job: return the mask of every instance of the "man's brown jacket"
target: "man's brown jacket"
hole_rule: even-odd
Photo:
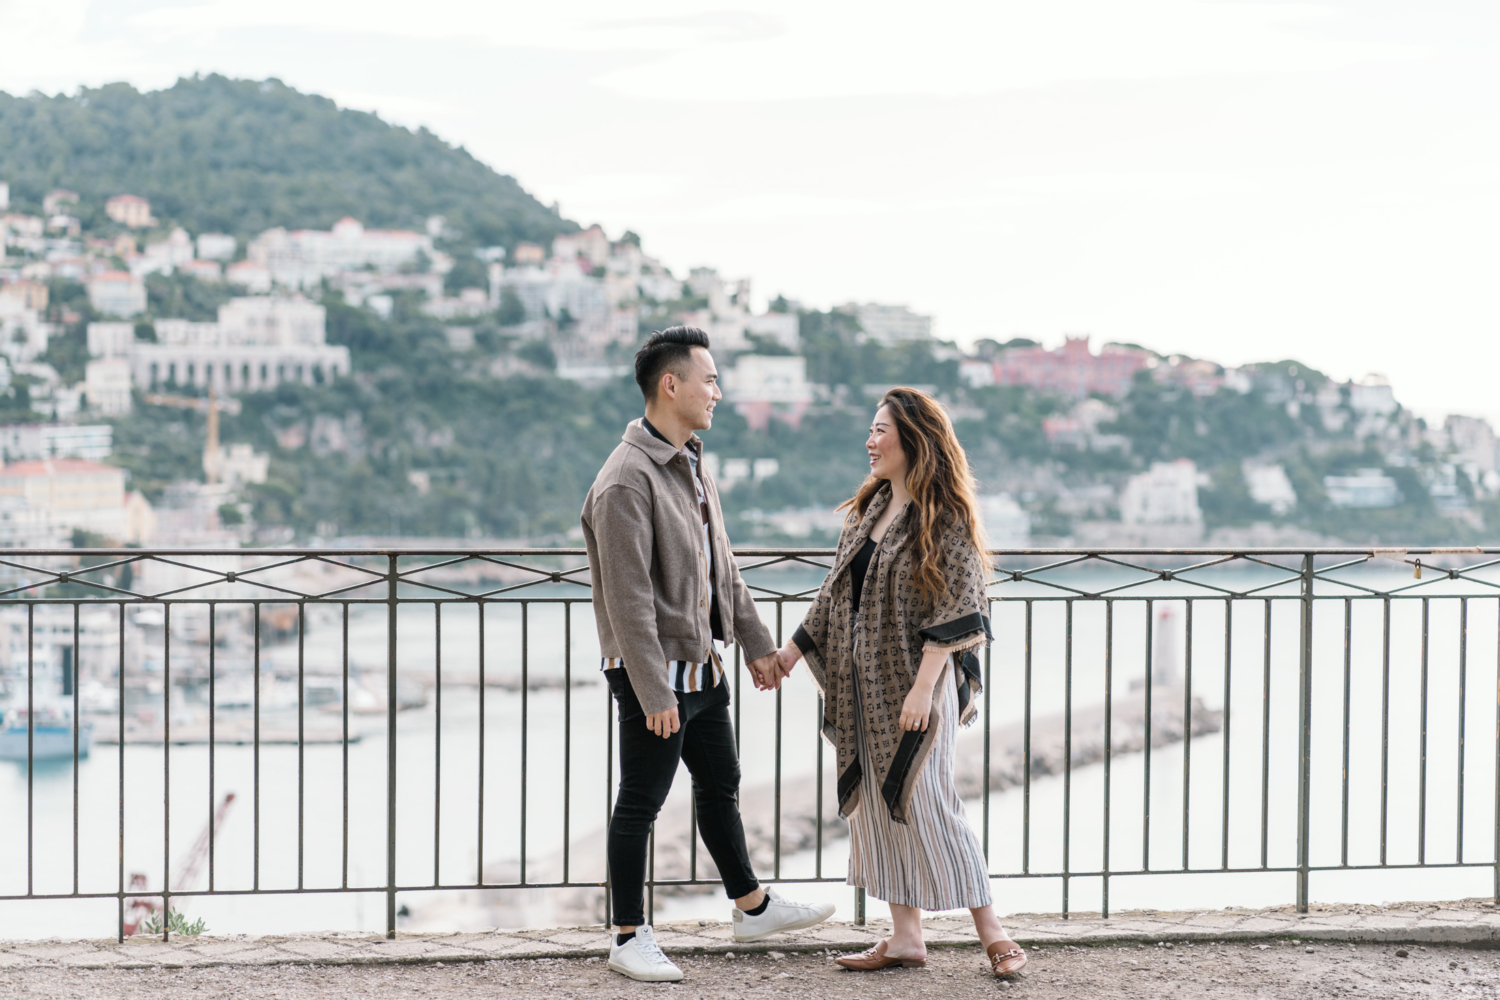
[[[599,473],[586,498],[581,516],[594,596],[594,609],[602,657],[622,657],[634,692],[646,714],[656,714],[678,704],[668,676],[669,660],[705,661],[711,659],[710,607],[716,597],[724,643],[739,642],[747,662],[775,651],[775,642],[761,619],[731,555],[716,488],[701,459],[703,442],[695,434],[687,445],[701,458],[697,463],[708,504],[713,571],[712,582],[702,572],[703,525],[688,459],[634,420]]]

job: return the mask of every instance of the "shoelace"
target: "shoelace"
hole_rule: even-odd
[[[638,936],[636,940],[639,945],[639,949],[643,957],[647,959],[652,965],[668,964],[669,961],[653,937],[649,939],[644,939]]]

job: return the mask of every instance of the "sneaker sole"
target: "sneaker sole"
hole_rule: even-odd
[[[830,907],[827,911],[806,920],[786,925],[754,935],[742,936],[736,932],[734,938],[738,942],[753,942],[782,933],[814,926],[827,920],[835,911],[836,907]]]
[[[675,975],[671,973],[654,974],[650,973],[638,973],[610,961],[608,968],[636,981],[657,982],[675,982],[682,981],[684,977],[680,970],[675,970]]]

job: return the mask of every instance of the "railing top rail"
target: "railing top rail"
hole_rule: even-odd
[[[135,556],[180,556],[184,557],[266,555],[303,557],[396,556],[488,556],[492,557],[585,556],[585,548],[523,548],[414,547],[337,547],[193,548],[171,547],[109,548],[26,548],[0,549],[0,561],[18,558],[72,556],[102,556],[127,559]],[[1446,547],[1439,546],[1331,547],[1230,547],[1120,548],[1098,546],[1062,548],[989,548],[991,555],[1052,557],[1143,556],[1363,556],[1368,558],[1437,555],[1500,555],[1500,546]],[[773,548],[736,546],[732,550],[736,555],[769,557],[795,555],[828,556],[835,554],[834,548],[800,547]]]

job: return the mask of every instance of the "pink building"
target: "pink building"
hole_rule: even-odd
[[[993,363],[994,385],[1023,385],[1048,392],[1077,397],[1101,394],[1119,398],[1128,394],[1135,373],[1148,366],[1151,354],[1144,349],[1108,344],[1096,355],[1089,350],[1088,336],[1068,337],[1062,347],[1050,351],[1040,346],[1008,348]]]

